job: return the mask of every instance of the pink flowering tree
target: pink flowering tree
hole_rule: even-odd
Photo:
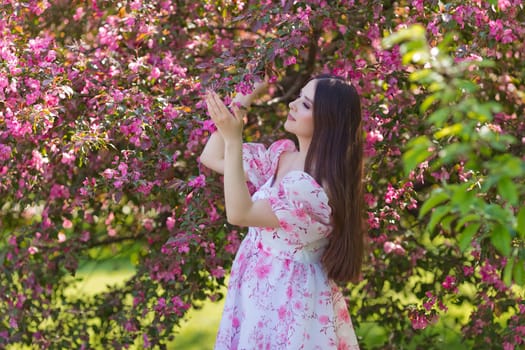
[[[248,116],[245,139],[268,143],[284,135],[282,124],[288,103],[311,76],[325,71],[350,79],[362,95],[366,134],[369,248],[362,281],[345,289],[356,329],[364,348],[441,347],[446,346],[514,349],[525,344],[524,264],[525,254],[524,77],[525,34],[522,1],[362,1],[266,1],[123,1],[7,0],[0,5],[0,259],[2,266],[0,284],[0,345],[31,344],[40,348],[125,348],[134,344],[147,348],[164,348],[187,310],[200,300],[221,298],[219,291],[243,232],[225,224],[220,177],[201,167],[197,157],[212,129],[200,96],[205,88],[217,89],[227,99],[235,90],[247,92],[255,81],[267,74],[272,84],[268,95],[261,98]],[[92,296],[68,294],[78,281],[76,274],[87,262],[126,256],[135,266],[135,274],[123,284]]]

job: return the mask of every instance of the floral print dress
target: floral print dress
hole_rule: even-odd
[[[279,349],[359,349],[357,341],[345,301],[336,284],[328,279],[320,261],[330,231],[329,218],[331,212],[326,194],[321,186],[307,173],[300,171],[292,171],[286,174],[280,183],[272,184],[280,155],[285,151],[295,151],[295,144],[289,140],[281,140],[274,143],[267,149],[261,144],[245,143],[243,147],[243,159],[248,178],[256,191],[251,198],[255,200],[267,198],[280,222],[280,228],[250,227],[237,252],[231,271],[227,296],[215,346],[216,350]]]

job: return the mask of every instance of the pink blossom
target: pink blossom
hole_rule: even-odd
[[[124,96],[124,94],[119,90],[113,90],[112,95],[113,100],[115,103],[119,103],[123,100]]]
[[[225,276],[225,271],[223,267],[222,266],[218,266],[218,267],[211,270],[211,275],[216,278],[221,278]]]
[[[152,344],[151,343],[147,334],[148,333],[144,333],[143,336],[143,347],[147,349],[148,348],[150,348]]]
[[[40,90],[40,81],[37,80],[29,77],[25,79],[25,83],[27,87],[34,91]]]
[[[107,227],[107,232],[108,236],[113,237],[114,237],[118,234],[117,233],[116,229],[110,226]]]
[[[74,14],[73,18],[75,21],[79,21],[84,15],[84,8],[82,7],[78,7],[75,12],[75,16]]]
[[[423,303],[424,308],[428,311],[430,311],[435,304],[435,303],[437,299],[432,293],[432,292],[427,291],[426,295],[428,299],[427,301]]]
[[[159,68],[157,67],[155,67],[150,71],[149,80],[155,80],[159,78],[161,76],[161,72]]]
[[[284,65],[287,66],[292,65],[296,63],[296,57],[294,56],[289,56],[285,58]]]
[[[463,266],[463,272],[466,277],[467,277],[473,274],[474,270],[474,268],[470,266]]]
[[[390,204],[391,203],[395,200],[399,198],[399,192],[395,190],[391,184],[388,184],[387,189],[387,191],[384,197],[386,203]]]
[[[411,319],[412,327],[417,330],[421,329],[425,329],[428,325],[428,321],[424,314],[422,316],[419,312],[415,312],[411,315]]]
[[[122,175],[123,177],[127,175],[128,169],[128,165],[126,163],[122,163],[122,162],[118,165],[118,169],[121,173],[121,177]]]
[[[116,177],[117,173],[116,170],[107,168],[109,169],[105,169],[102,173],[102,176],[107,179],[112,179],[115,175]]]
[[[190,250],[189,246],[187,242],[183,242],[178,245],[178,252],[181,253],[188,253]]]
[[[51,200],[52,199],[64,198],[68,198],[70,197],[70,193],[69,188],[64,185],[58,184],[56,184],[56,183],[52,185],[49,196]]]
[[[455,293],[457,293],[458,289],[456,284],[456,280],[454,276],[448,275],[442,283],[443,288],[444,288]]]
[[[174,228],[176,221],[174,217],[173,216],[169,216],[166,220],[166,225],[169,231],[172,231]]]
[[[62,243],[66,241],[67,238],[65,234],[64,233],[60,231],[58,234],[58,242]]]
[[[49,50],[46,55],[45,60],[45,61],[49,63],[50,62],[54,61],[56,58],[56,51],[52,50]]]
[[[147,218],[143,220],[143,226],[146,230],[151,232],[153,230],[154,226],[154,221],[152,219],[148,218]]]
[[[12,150],[10,146],[6,145],[0,143],[0,161],[5,161],[11,158],[11,154]]]
[[[201,188],[205,186],[206,182],[205,180],[206,178],[205,176],[201,174],[188,182],[188,186],[196,188]]]
[[[43,97],[45,103],[48,107],[52,107],[57,106],[59,101],[59,97],[51,93],[45,93]]]
[[[70,152],[66,152],[62,153],[61,163],[70,165],[73,164],[76,159],[76,158],[73,152],[71,150]]]
[[[367,222],[370,229],[378,229],[380,226],[379,218],[375,216],[373,212],[368,212],[368,218]]]
[[[498,0],[498,8],[502,11],[506,11],[510,6],[511,8],[511,2],[508,0]],[[507,350],[506,348],[505,350]]]
[[[73,225],[71,221],[65,218],[63,220],[62,226],[66,229],[70,229],[74,226]]]
[[[90,238],[90,232],[88,231],[83,231],[80,236],[80,240],[83,242],[88,242]]]
[[[393,253],[397,255],[405,255],[406,252],[404,248],[400,245],[396,243],[390,241],[386,241],[383,246],[383,249],[387,255],[388,254]]]

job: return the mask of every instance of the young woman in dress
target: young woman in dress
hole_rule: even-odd
[[[345,301],[335,281],[342,282],[355,281],[359,278],[364,252],[363,187],[362,183],[363,163],[363,135],[359,97],[354,87],[341,78],[330,76],[320,76],[311,80],[303,87],[299,96],[289,104],[289,115],[283,127],[298,138],[298,150],[291,140],[278,140],[267,148],[260,144],[242,142],[243,113],[234,102],[230,110],[215,92],[208,92],[205,97],[208,111],[218,130],[212,134],[201,155],[201,162],[207,167],[224,175],[224,190],[227,220],[231,224],[250,227],[241,244],[232,267],[225,305],[215,349],[358,349],[358,344]],[[245,105],[249,104],[252,96],[240,96],[236,98]],[[252,183],[257,192],[250,196],[247,180]]]

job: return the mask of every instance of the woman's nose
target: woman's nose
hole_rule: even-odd
[[[295,110],[295,106],[294,101],[293,101],[289,103],[289,109],[294,110]]]

